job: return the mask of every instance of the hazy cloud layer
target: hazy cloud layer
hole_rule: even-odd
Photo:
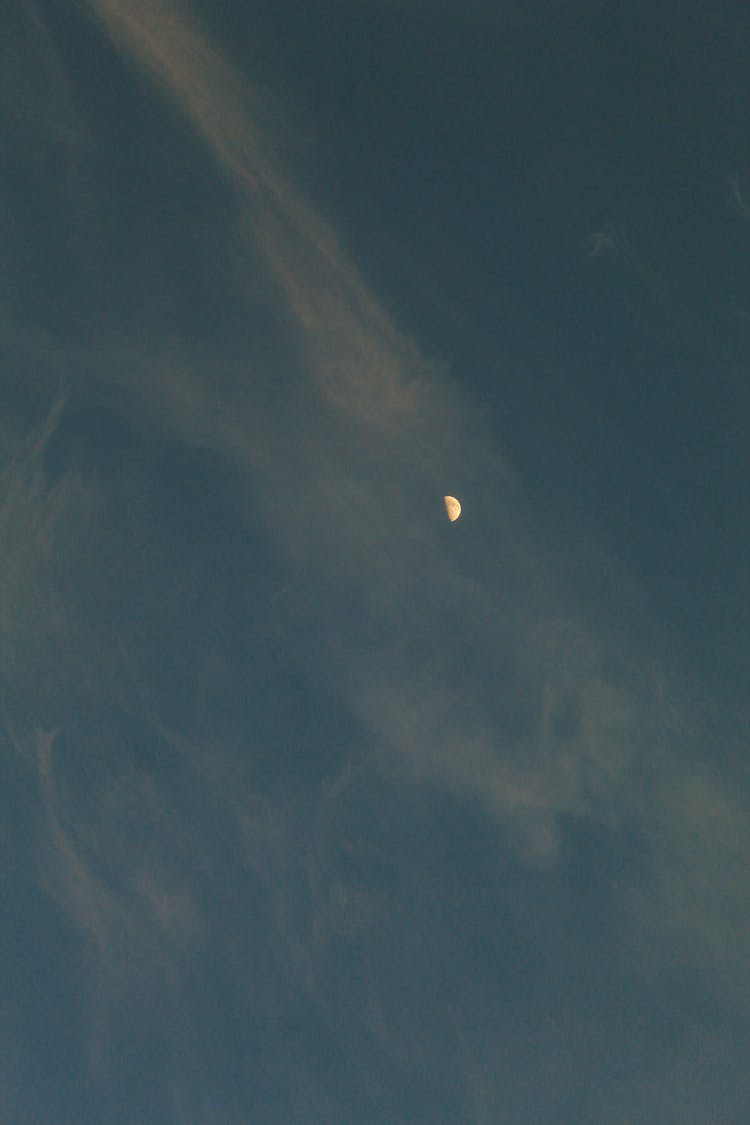
[[[58,1107],[55,1119],[212,1121],[537,1120],[733,1120],[748,1020],[750,811],[740,751],[748,716],[694,694],[694,678],[593,542],[564,548],[528,516],[524,492],[477,401],[399,325],[279,163],[275,111],[178,3],[90,0],[86,6],[124,61],[136,96],[175,131],[164,96],[201,144],[181,138],[178,158],[211,181],[223,219],[212,235],[184,228],[181,260],[206,268],[211,237],[232,255],[219,287],[226,330],[217,334],[177,313],[150,321],[125,239],[106,326],[36,323],[33,292],[6,332],[0,580],[8,902],[22,920],[8,946],[8,965],[28,959],[31,934],[45,932],[53,1025],[66,1046],[35,1098],[27,1091],[50,1048],[31,1030],[2,1065],[8,1120]],[[72,105],[74,81],[41,7],[26,5],[26,29],[37,48],[54,147],[117,146]],[[25,1014],[23,983],[7,988],[0,1043],[11,1042]],[[619,250],[617,229],[603,225],[583,249],[598,261]],[[587,599],[574,577],[594,565],[614,578]],[[156,251],[152,290],[182,278]],[[454,527],[444,519],[442,494],[460,495],[465,513]],[[91,201],[102,230],[111,220],[111,199]],[[52,96],[65,89],[64,140]],[[138,320],[123,313],[131,282]],[[102,37],[102,68],[117,65]],[[14,378],[32,388],[14,397]]]

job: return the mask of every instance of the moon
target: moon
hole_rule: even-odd
[[[455,522],[461,514],[461,504],[455,497],[448,495],[443,497],[446,512],[450,521]]]

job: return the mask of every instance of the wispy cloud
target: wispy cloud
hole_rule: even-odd
[[[2,643],[18,746],[38,788],[38,880],[92,952],[98,979],[169,993],[172,1014],[190,1010],[185,983],[207,949],[217,951],[239,993],[282,1030],[297,993],[330,1018],[337,1001],[356,1005],[372,1042],[416,1060],[431,1055],[431,1028],[418,1032],[398,1003],[401,987],[420,989],[418,969],[432,927],[445,927],[443,891],[430,884],[421,830],[436,832],[443,799],[491,827],[491,877],[501,879],[504,855],[542,881],[572,862],[568,828],[600,830],[615,850],[619,832],[639,841],[602,910],[622,931],[612,950],[641,982],[655,969],[650,935],[662,928],[665,946],[711,989],[725,979],[746,979],[746,799],[704,765],[710,747],[683,752],[691,715],[670,713],[666,698],[682,670],[651,651],[634,604],[614,606],[606,629],[556,566],[555,545],[518,518],[519,486],[472,404],[379,302],[337,239],[273,158],[262,100],[180,5],[162,0],[89,0],[88,6],[127,60],[146,72],[189,120],[232,189],[240,253],[263,266],[264,297],[279,315],[278,351],[261,350],[244,364],[154,340],[98,345],[76,356],[92,384],[107,386],[125,415],[182,449],[201,452],[231,474],[237,527],[266,546],[275,571],[237,612],[263,638],[259,653],[233,660],[210,630],[190,632],[190,619],[219,598],[150,497],[124,517],[122,495],[139,500],[137,464],[119,470],[118,516],[129,533],[85,537],[75,531],[116,522],[107,482],[65,471],[53,482],[44,453],[63,415],[61,405],[6,471],[2,510]],[[279,648],[306,688],[337,715],[322,731],[332,750],[317,774],[298,746],[281,792],[270,760],[285,742],[276,729],[243,730],[245,695],[264,708],[263,679]],[[445,1020],[443,1055],[457,1058],[478,1119],[495,1120],[499,1082],[471,1023],[486,1002],[459,981],[448,999],[428,1003],[428,1017]],[[106,643],[65,581],[67,565],[85,579],[92,548],[97,569],[128,556],[121,579],[129,616],[120,636]],[[198,637],[180,699],[167,717],[149,676],[178,660]],[[530,907],[509,876],[499,891],[488,878],[484,890],[514,925]],[[65,784],[65,740],[79,737],[89,785]],[[17,703],[59,670],[59,691],[37,717]],[[462,520],[452,529],[441,512],[441,496],[454,488],[465,504]],[[116,711],[125,733],[101,735],[102,712],[103,699]],[[603,228],[588,247],[593,256],[615,249],[616,235]],[[140,565],[152,588],[140,602],[127,576]],[[210,700],[216,689],[240,717],[231,723]],[[565,1048],[553,1017],[539,1008],[540,1024]],[[347,942],[358,971],[333,956]],[[502,1055],[505,1033],[487,1041]]]
[[[528,543],[513,522],[504,494],[513,482],[501,458],[486,442],[473,410],[398,328],[368,289],[333,234],[275,165],[256,115],[254,92],[180,6],[151,0],[127,5],[111,0],[92,0],[91,7],[126,56],[148,71],[194,125],[237,191],[238,222],[251,254],[260,249],[278,286],[299,348],[289,392],[270,404],[248,381],[220,380],[180,356],[171,371],[147,353],[141,360],[152,406],[189,441],[207,445],[259,485],[266,521],[288,558],[294,612],[304,614],[319,650],[318,666],[387,758],[396,757],[427,784],[479,801],[501,820],[518,826],[531,855],[553,860],[558,852],[556,820],[559,816],[617,817],[619,786],[626,797],[629,771],[650,750],[648,728],[655,715],[649,685],[612,671],[618,658],[625,668],[640,654],[621,652],[615,662],[590,623],[572,616],[543,545]],[[469,495],[462,532],[484,535],[486,549],[500,557],[473,574],[429,507],[433,486],[437,510],[442,480],[459,470],[470,480],[490,474],[495,483],[491,512],[473,512]],[[302,569],[315,586],[314,606],[297,585]],[[496,524],[492,535],[471,530],[481,519]]]

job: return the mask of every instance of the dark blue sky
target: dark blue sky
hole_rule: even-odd
[[[9,1125],[323,1123],[745,1123],[750,1102],[750,816],[748,769],[750,196],[750,19],[742,3],[402,2],[398,0],[189,4],[168,0],[22,0],[0,16],[1,421],[0,590],[2,833],[0,960],[0,1118]],[[445,519],[444,493],[462,500],[461,520]]]

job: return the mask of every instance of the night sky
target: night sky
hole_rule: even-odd
[[[18,1125],[746,1125],[750,1109],[750,8],[729,0],[18,0],[0,10],[0,1121]],[[461,500],[461,519],[447,520],[444,494]]]

